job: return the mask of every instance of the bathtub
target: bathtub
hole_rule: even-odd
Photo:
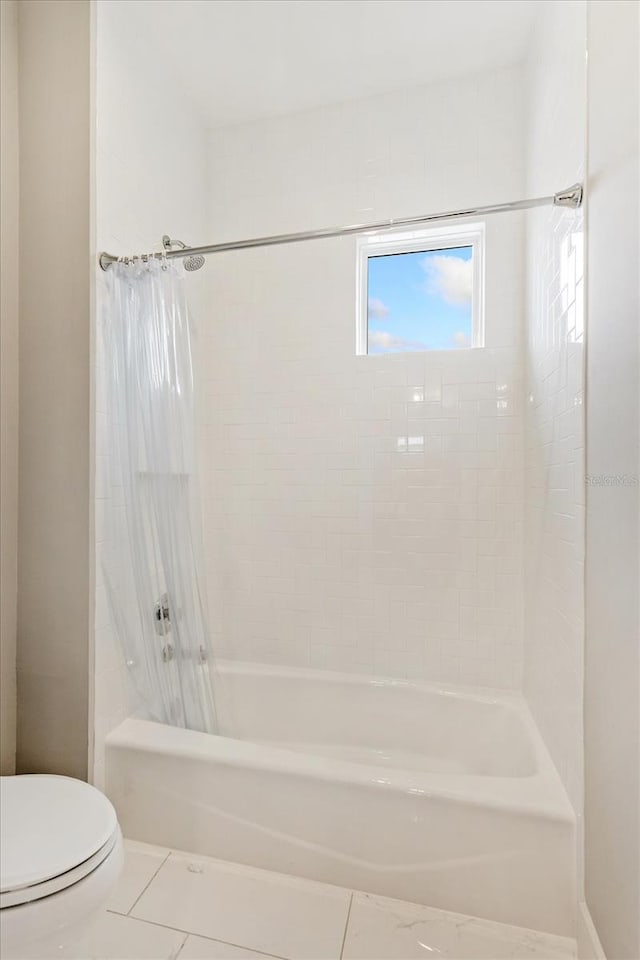
[[[133,718],[125,721],[108,736],[106,744],[106,792],[116,807],[125,836],[132,838],[482,917],[570,936],[574,935],[575,885],[575,823],[572,809],[522,696],[509,693],[228,661],[218,662],[215,679],[220,735],[212,736]]]

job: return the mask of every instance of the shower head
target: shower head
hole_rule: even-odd
[[[184,257],[184,267],[186,271],[193,272],[200,269],[205,264],[205,258],[199,254],[188,256]],[[178,240],[172,240],[168,235],[164,235],[162,239],[163,245],[165,250],[170,251],[173,245],[177,245],[184,250],[188,249],[187,245]]]
[[[191,272],[195,271],[199,269],[203,266],[205,262],[205,258],[201,255],[192,255],[184,259],[184,266],[185,270]]]

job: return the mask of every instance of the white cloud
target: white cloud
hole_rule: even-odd
[[[386,331],[369,331],[368,339],[369,349],[373,349],[376,352],[406,352],[427,349],[424,343],[408,340]]]
[[[461,348],[466,348],[471,347],[471,340],[468,334],[467,334],[462,331],[456,331],[453,336],[453,340],[456,347]]]
[[[441,295],[446,302],[455,305],[464,305],[470,303],[472,298],[473,276],[473,269],[472,260],[463,260],[457,256],[435,255],[430,254],[423,260],[421,266],[427,276],[429,292]]]
[[[384,319],[389,315],[389,309],[383,301],[378,298],[372,297],[368,299],[368,312],[369,316],[379,320]]]

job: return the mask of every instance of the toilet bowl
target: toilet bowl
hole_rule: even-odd
[[[29,957],[53,957],[77,937],[106,902],[118,878],[123,863],[123,843],[115,811],[109,800],[91,785],[71,778],[48,775],[24,775],[0,778],[0,955],[3,959]]]

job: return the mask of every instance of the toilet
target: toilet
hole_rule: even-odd
[[[0,915],[1,955],[3,959],[27,957],[52,957],[79,935],[106,902],[119,876],[123,861],[123,841],[115,811],[109,800],[93,786],[72,778],[49,775],[24,775],[0,777]]]

